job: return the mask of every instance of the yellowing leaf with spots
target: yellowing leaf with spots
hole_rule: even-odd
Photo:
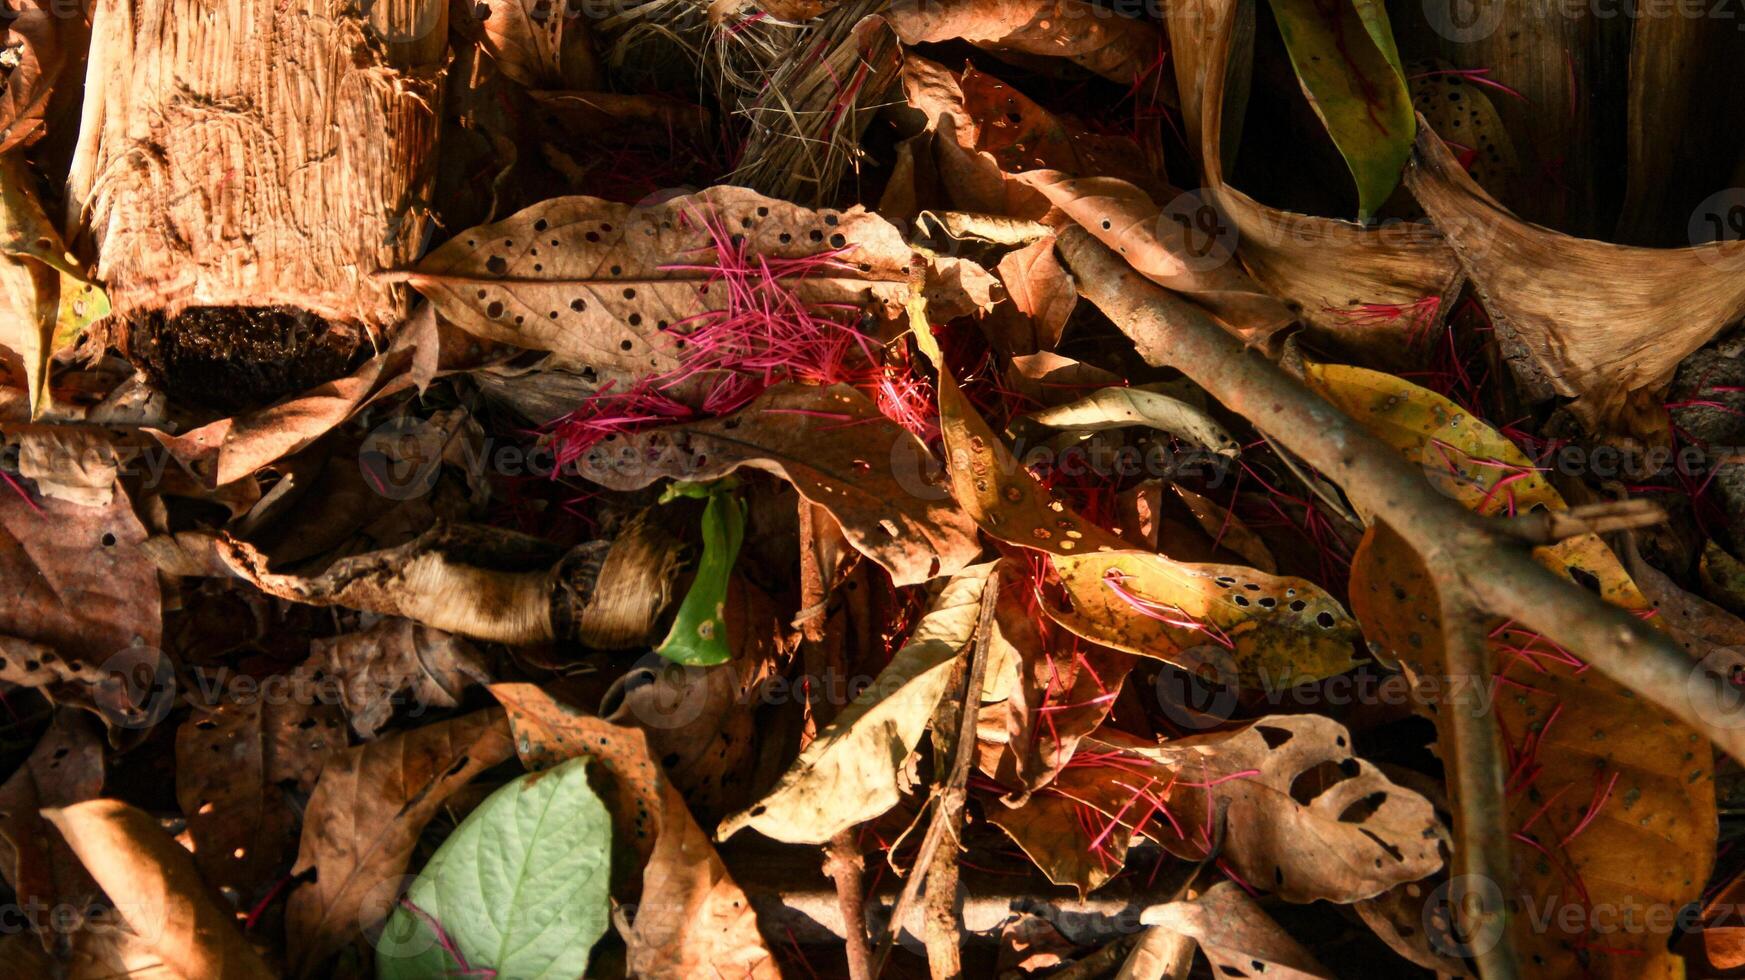
[[[1501,730],[1512,769],[1505,775],[1510,824],[1515,833],[1514,878],[1502,893],[1517,908],[1510,937],[1538,974],[1549,976],[1670,977],[1682,975],[1682,964],[1665,950],[1670,922],[1641,919],[1649,908],[1677,909],[1698,897],[1709,873],[1716,837],[1712,750],[1699,734],[1584,664],[1579,657],[1510,622],[1493,624],[1490,643],[1494,679],[1488,691],[1446,674],[1439,600],[1422,561],[1389,527],[1372,526],[1353,560],[1351,603],[1369,641],[1394,653],[1423,696],[1415,699],[1440,726],[1452,711],[1490,710]],[[1473,509],[1489,513],[1540,507],[1560,512],[1567,505],[1509,440],[1447,399],[1390,376],[1351,367],[1311,364],[1307,378],[1319,392],[1425,468],[1426,477]],[[1646,613],[1651,607],[1602,540],[1590,534],[1535,551],[1540,563],[1597,591],[1611,603]]]
[[[1065,594],[1065,602],[1044,604],[1045,613],[1073,633],[1106,646],[1195,668],[1211,665],[1245,685],[1288,686],[1341,673],[1353,666],[1354,623],[1336,601],[1307,579],[1272,575],[1239,566],[1181,563],[1157,553],[1133,549],[1116,535],[1090,522],[1050,494],[1001,441],[966,398],[938,355],[936,343],[912,306],[920,345],[939,367],[940,424],[947,455],[946,474],[953,495],[984,532],[1003,541],[1049,554]]]

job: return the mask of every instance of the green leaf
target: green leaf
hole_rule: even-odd
[[[576,757],[544,772],[525,774],[488,796],[437,850],[394,912],[377,944],[377,980],[417,980],[491,969],[499,977],[572,979],[585,975],[591,950],[608,926],[611,817],[588,783],[587,757]]]
[[[1271,0],[1271,5],[1294,68],[1307,98],[1350,168],[1359,193],[1359,220],[1368,221],[1393,192],[1413,146],[1416,119],[1385,8],[1375,0]]]
[[[709,491],[702,519],[703,550],[693,582],[678,611],[670,631],[656,652],[667,659],[685,665],[713,665],[727,662],[732,657],[727,641],[724,611],[730,576],[742,543],[745,519],[744,504],[728,487],[718,486]],[[667,494],[677,496],[696,496],[702,491],[694,485],[674,485]]]

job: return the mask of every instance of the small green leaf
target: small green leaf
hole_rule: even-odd
[[[717,485],[709,490],[701,527],[703,550],[692,586],[681,604],[669,633],[655,652],[668,659],[685,665],[712,665],[727,662],[732,656],[727,643],[724,613],[729,579],[742,543],[745,519],[744,505],[730,488]],[[662,500],[678,495],[689,496],[702,495],[695,485],[675,485]]]
[[[488,796],[436,851],[389,920],[377,944],[377,980],[420,980],[493,971],[497,977],[570,979],[585,975],[592,947],[608,928],[611,818],[589,784],[585,757],[576,757],[544,772],[523,775]]]
[[[1307,97],[1349,167],[1359,192],[1359,220],[1368,221],[1394,191],[1413,145],[1416,118],[1385,8],[1375,0],[1271,0],[1271,5],[1294,68]]]

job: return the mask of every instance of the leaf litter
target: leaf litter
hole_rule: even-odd
[[[1740,106],[1719,81],[1745,44],[1663,17],[1613,32],[1488,8],[1476,25],[1370,0],[1183,0],[1153,11],[1099,0],[649,0],[280,5],[244,0],[235,21],[172,1],[66,9],[13,0],[0,31],[0,898],[19,911],[0,950],[5,976],[960,977],[1702,976],[1745,967],[1738,690],[1745,675],[1745,341],[1739,148],[1718,137]]]

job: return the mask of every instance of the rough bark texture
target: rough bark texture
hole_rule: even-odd
[[[98,0],[84,116],[68,189],[73,222],[87,231],[98,257],[98,272],[119,315],[175,317],[190,306],[301,307],[323,319],[386,328],[404,314],[404,289],[375,279],[376,272],[408,264],[422,244],[434,154],[446,27],[445,6],[437,0],[381,2],[366,17],[342,0]]]

